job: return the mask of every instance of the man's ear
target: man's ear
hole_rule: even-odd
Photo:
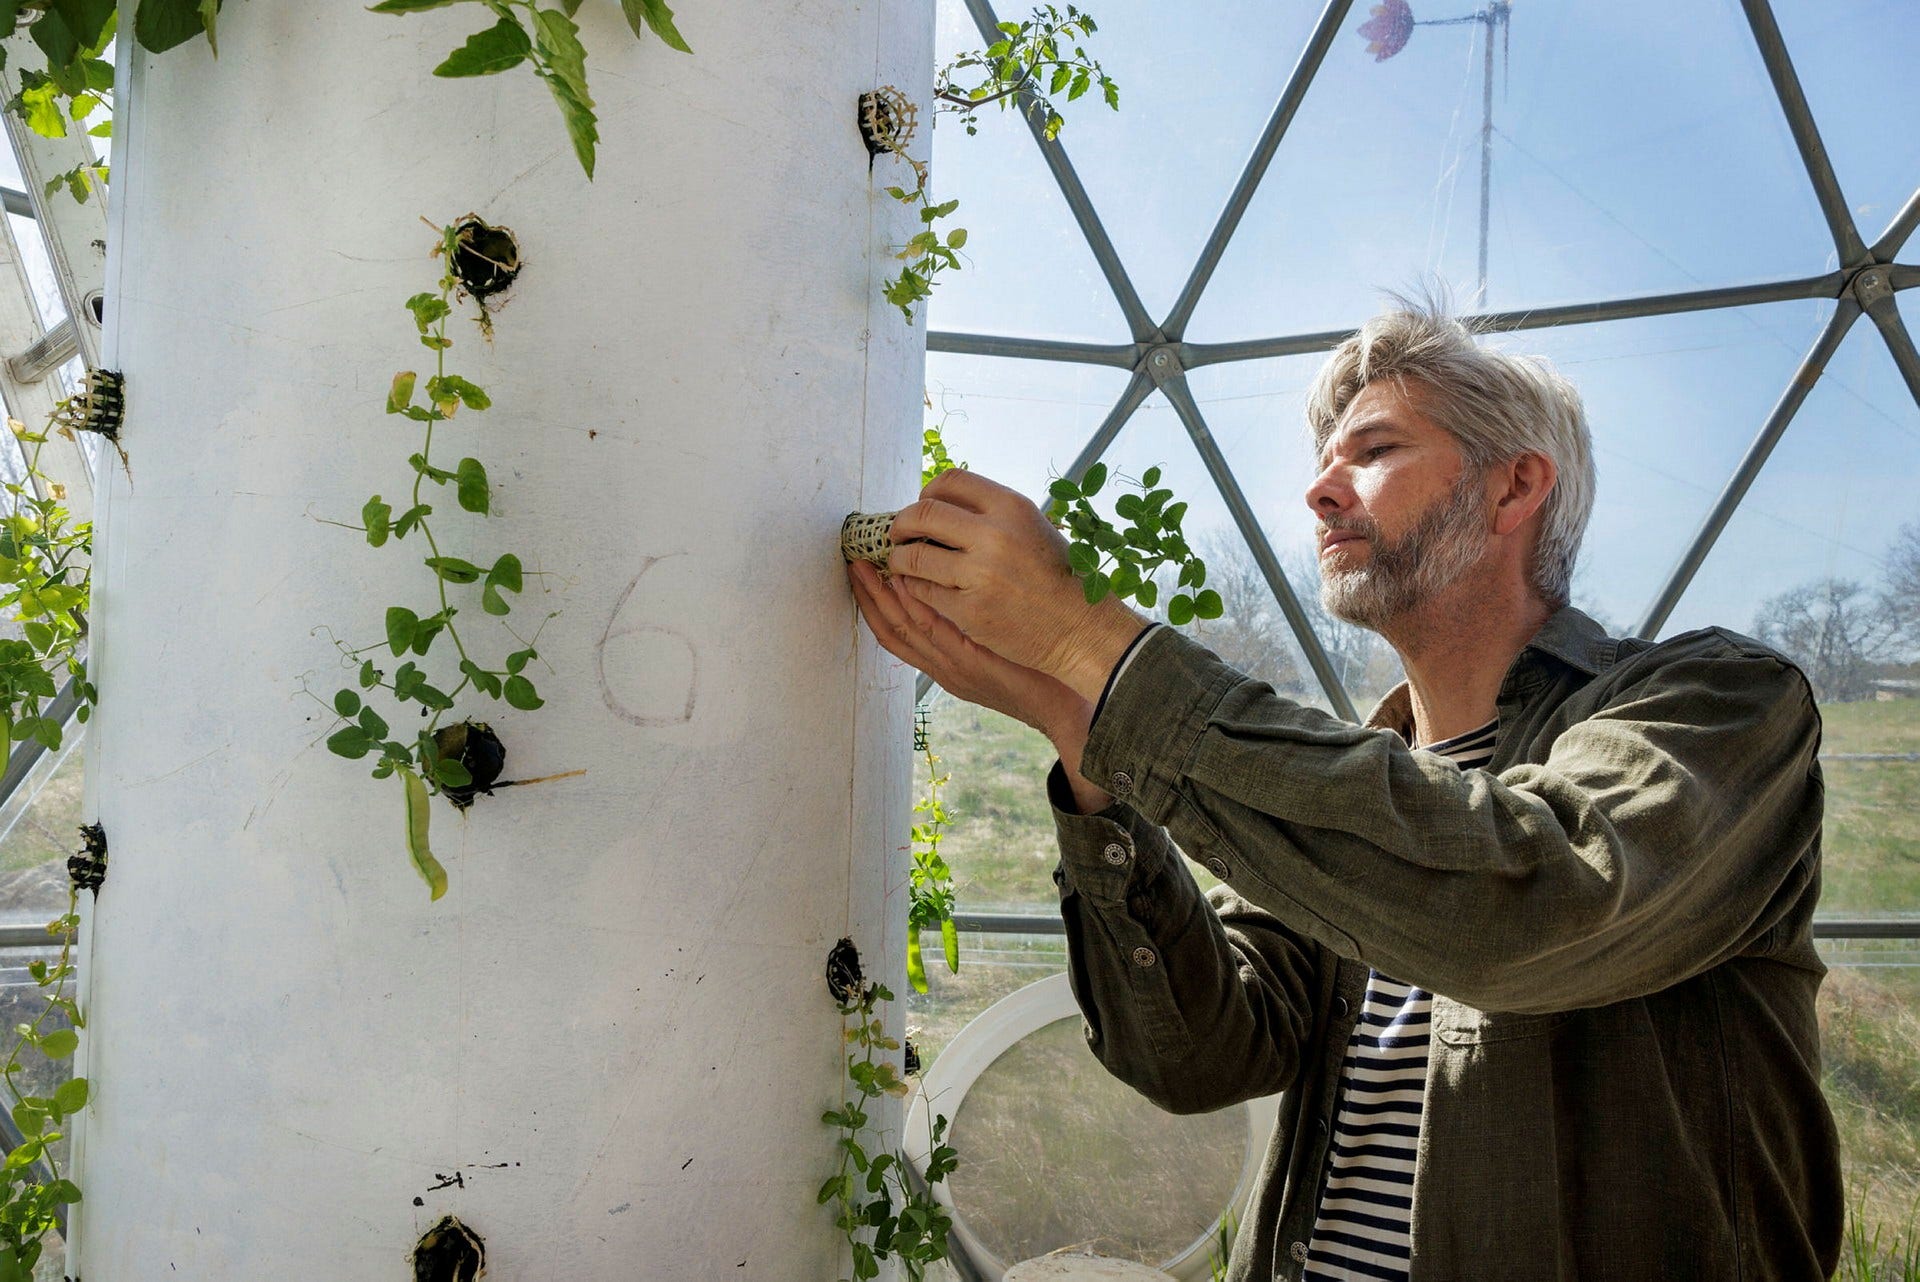
[[[1513,533],[1537,512],[1551,491],[1557,478],[1557,468],[1552,459],[1543,453],[1528,452],[1495,469],[1498,487],[1495,494],[1494,533],[1504,535]]]

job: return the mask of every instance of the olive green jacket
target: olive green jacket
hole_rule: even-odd
[[[1613,639],[1571,607],[1555,613],[1511,666],[1498,697],[1500,733],[1491,765],[1463,771],[1441,756],[1410,749],[1410,705],[1403,685],[1360,727],[1280,697],[1168,627],[1146,637],[1094,721],[1081,770],[1119,799],[1099,815],[1077,815],[1058,765],[1050,782],[1062,857],[1055,875],[1089,1045],[1109,1070],[1167,1110],[1193,1113],[1284,1090],[1280,1119],[1232,1255],[1231,1282],[1299,1277],[1315,1216],[1343,1056],[1370,967],[1434,993],[1430,1063],[1413,1196],[1412,1279],[1827,1279],[1836,1265],[1843,1213],[1835,1128],[1821,1092],[1815,995],[1824,972],[1809,929],[1819,890],[1822,807],[1818,715],[1804,676],[1771,650],[1716,628],[1654,643]],[[1172,842],[1225,883],[1203,896]]]

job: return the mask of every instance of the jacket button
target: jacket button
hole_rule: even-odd
[[[1111,782],[1113,794],[1119,797],[1130,796],[1133,788],[1133,780],[1131,775],[1124,771],[1114,772]]]
[[[1132,959],[1136,966],[1143,968],[1149,968],[1155,965],[1157,960],[1156,956],[1152,949],[1145,947],[1138,947],[1132,951]]]
[[[1336,1014],[1341,1017],[1345,1017],[1351,1010],[1351,1005],[1348,999],[1344,997],[1337,997],[1334,1005]]]
[[[1295,1241],[1289,1249],[1289,1253],[1294,1261],[1304,1263],[1308,1253],[1308,1247],[1304,1241]]]
[[[1126,846],[1117,842],[1106,845],[1103,851],[1103,856],[1106,862],[1114,866],[1124,865],[1128,861],[1129,852]]]
[[[1215,857],[1207,860],[1205,866],[1214,877],[1223,881],[1229,877],[1230,870],[1223,858]]]

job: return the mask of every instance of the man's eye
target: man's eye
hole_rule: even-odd
[[[1383,444],[1368,448],[1362,456],[1369,461],[1373,461],[1396,446]]]

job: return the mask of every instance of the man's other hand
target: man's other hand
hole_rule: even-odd
[[[901,511],[892,525],[891,571],[910,599],[930,607],[976,647],[1062,682],[1086,701],[1097,699],[1111,670],[1146,622],[1114,597],[1089,606],[1067,560],[1068,542],[1028,498],[975,472],[957,469],[942,474],[923,488],[921,500]]]

